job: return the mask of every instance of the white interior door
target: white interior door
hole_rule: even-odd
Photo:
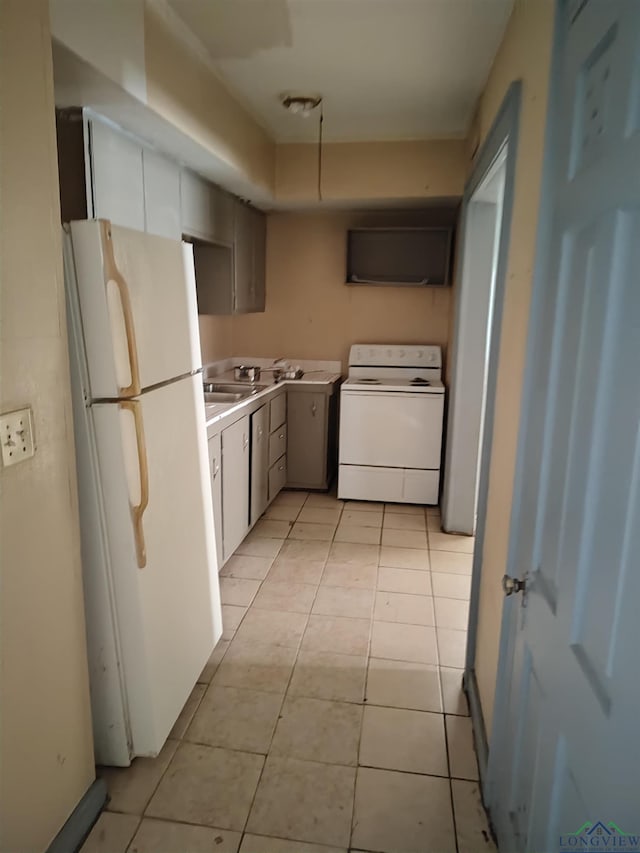
[[[190,372],[201,366],[193,260],[190,246],[181,242],[112,225],[103,221],[89,220],[71,223],[73,253],[92,398],[97,399],[135,396],[143,389]]]
[[[537,275],[537,316],[530,349],[530,383],[525,400],[523,462],[517,485],[513,566],[526,581],[526,594],[508,598],[506,625],[512,625],[511,644],[505,647],[498,699],[489,756],[490,806],[502,851],[550,851],[600,847],[640,849],[628,834],[640,835],[640,688],[637,676],[640,527],[640,287],[637,280],[640,261],[640,2],[586,0],[563,4],[552,112],[552,192],[547,209],[551,216],[549,261]]]
[[[143,394],[137,401],[93,405],[93,413],[104,504],[111,571],[134,755],[157,755],[222,632],[221,610],[204,412],[199,376],[192,376]],[[137,508],[144,510],[138,519]]]
[[[340,438],[340,464],[371,465],[388,467],[438,469],[440,464],[442,434],[443,394],[389,392],[353,392],[343,391],[341,395]]]

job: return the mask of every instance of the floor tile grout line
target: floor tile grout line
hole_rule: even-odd
[[[139,816],[138,817],[138,822],[134,831],[128,843],[125,848],[125,853],[128,853],[139,830],[144,819],[144,814]],[[87,839],[84,840],[83,847],[86,842]],[[95,823],[91,830],[92,831],[96,824]]]
[[[338,516],[338,521],[334,529],[334,533],[330,541],[329,553],[324,561],[323,567],[318,584],[308,584],[316,587],[315,594],[309,612],[302,615],[306,615],[305,625],[300,638],[296,646],[296,653],[292,668],[282,698],[277,722],[274,726],[271,736],[268,748],[266,753],[254,753],[261,755],[264,759],[263,765],[261,771],[247,816],[241,835],[241,841],[246,833],[246,828],[255,802],[255,798],[263,775],[267,760],[270,754],[278,724],[281,717],[282,709],[286,700],[289,695],[289,690],[294,671],[299,659],[299,656],[312,613],[313,607],[317,599],[318,593],[322,584],[322,580],[325,574],[331,548],[335,541],[335,536],[342,517],[345,505],[343,505]],[[284,544],[289,538],[288,536],[287,539],[282,541],[277,553],[273,560],[265,577],[261,579],[257,589],[249,604],[246,607],[245,612],[233,635],[229,644],[235,639],[237,632],[245,617],[250,608],[261,609],[255,606],[255,600],[263,586],[267,580],[274,563]],[[374,619],[374,614],[372,611],[370,620],[368,644],[366,658],[365,683],[363,701],[351,704],[361,705],[363,713],[367,703],[367,694],[369,670],[369,664],[372,658],[371,649],[372,632]],[[218,669],[228,650],[228,646],[216,667],[216,671],[212,677],[211,682],[206,686],[194,712],[191,718],[192,721],[199,709],[208,691],[212,684]],[[148,800],[139,823],[141,822],[151,801],[170,766],[175,758],[175,753],[164,771]],[[376,567],[376,580],[375,587],[373,591],[375,600],[375,595],[378,590],[380,569],[380,546],[378,546],[378,559]],[[361,765],[359,761],[362,736],[363,720],[363,716],[361,716],[361,720],[358,744],[358,763],[356,766],[356,774],[358,767],[368,765]],[[438,662],[436,665],[438,672],[438,684],[441,702],[443,698],[442,693],[442,686],[440,673],[441,667],[439,661],[439,650],[437,646]],[[352,810],[350,834],[350,844],[352,840],[354,811],[354,801],[352,804]],[[310,496],[308,495],[296,516],[297,519]],[[447,739],[446,728],[446,716],[443,709],[442,716],[444,717],[445,737]],[[450,771],[449,749],[447,740],[447,763]],[[183,740],[183,736],[179,741],[176,754]],[[295,520],[290,525],[290,532],[293,528]],[[359,618],[357,617],[343,616],[342,618]],[[315,762],[320,763],[332,764],[332,762]],[[338,587],[338,589],[345,589],[351,587]],[[385,507],[383,511],[383,518],[387,508]],[[247,752],[247,750],[236,750],[240,752]],[[431,774],[414,774],[417,775],[433,775]],[[355,783],[354,785],[354,800],[355,798]],[[438,713],[436,712],[424,712],[427,713]],[[398,772],[409,772],[407,771],[395,771]],[[431,583],[431,588],[433,593],[433,587]],[[453,811],[453,800],[452,802],[452,813]],[[352,765],[343,765],[346,766],[354,766]],[[386,769],[384,768],[375,768],[378,769]],[[444,710],[444,702],[442,706]]]
[[[302,630],[289,676],[283,693],[277,718],[270,738],[268,747],[261,770],[246,817],[242,833],[241,843],[247,831],[247,827],[256,801],[257,796],[264,774],[265,769],[270,755],[277,728],[282,717],[282,711],[289,695],[289,690],[298,661],[302,644],[309,623],[310,615],[310,611],[307,616],[303,630]],[[318,583],[312,606],[315,601],[320,584]],[[309,495],[302,506],[306,505]]]

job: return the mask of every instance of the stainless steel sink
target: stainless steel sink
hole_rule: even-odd
[[[204,397],[205,403],[229,403],[238,402],[246,398],[247,395],[241,393],[219,392],[205,392]]]
[[[267,386],[263,385],[232,383],[223,384],[211,383],[205,383],[206,389],[204,395],[205,403],[232,403],[241,401],[250,397],[265,389]]]
[[[267,386],[262,384],[236,383],[222,383],[208,382],[206,385],[207,392],[216,393],[238,393],[245,397],[250,396],[264,390]]]

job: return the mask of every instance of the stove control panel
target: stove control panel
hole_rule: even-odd
[[[414,345],[380,345],[356,344],[350,348],[349,365],[355,367],[418,367],[441,368],[441,350],[440,346]]]

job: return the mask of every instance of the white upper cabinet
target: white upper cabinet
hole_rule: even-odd
[[[180,179],[181,210],[182,230],[184,234],[209,240],[212,230],[212,214],[209,184],[199,176],[187,170],[183,170]]]
[[[142,147],[134,140],[101,121],[91,120],[88,125],[90,161],[92,181],[93,217],[110,220],[114,224],[142,231],[145,231],[145,207],[143,181]]]
[[[265,265],[266,217],[262,212],[161,154],[92,113],[78,109],[57,111],[57,124],[62,216],[64,221],[92,218],[105,219],[116,225],[176,240],[185,236],[193,238],[199,313],[205,314],[228,314],[265,311]]]
[[[176,163],[149,149],[143,149],[143,175],[145,218],[146,232],[174,239],[180,239],[182,235],[180,199],[180,169]]]
[[[88,123],[88,130],[91,176],[91,194],[94,217],[108,219],[114,224],[174,239],[180,239],[182,234],[180,200],[180,171],[177,164],[99,120],[91,119]]]

